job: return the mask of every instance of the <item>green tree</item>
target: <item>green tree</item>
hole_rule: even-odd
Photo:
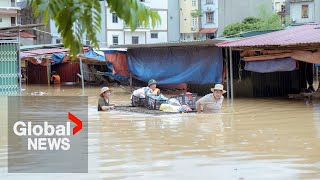
[[[82,48],[81,40],[84,34],[86,34],[90,42],[94,47],[98,48],[98,40],[96,36],[97,32],[101,31],[101,9],[99,0],[28,0],[32,7],[35,16],[44,15],[44,23],[47,24],[50,18],[54,21],[57,28],[62,37],[62,42],[65,47],[70,49],[70,54],[74,57],[81,52]],[[151,22],[152,27],[156,27],[157,23],[161,23],[160,17],[157,13],[146,7],[138,0],[106,0],[111,11],[115,13],[120,18],[134,31],[138,26],[142,25],[146,26]]]
[[[234,23],[226,27],[223,33],[224,36],[234,36],[238,35],[242,32],[253,31],[258,31],[275,30],[280,29],[282,28],[281,19],[279,15],[275,13],[269,12],[266,7],[267,5],[266,3],[262,3],[258,5],[259,11],[259,17],[248,17],[246,18],[241,22]]]

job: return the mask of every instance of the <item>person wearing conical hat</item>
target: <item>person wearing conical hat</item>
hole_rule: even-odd
[[[100,92],[100,97],[98,103],[98,111],[105,111],[114,109],[114,106],[110,104],[109,98],[111,95],[112,90],[107,87],[103,87]]]
[[[220,110],[224,99],[223,94],[227,92],[223,89],[223,85],[221,84],[216,84],[214,88],[211,88],[212,93],[209,94],[203,97],[196,102],[196,109],[199,114],[203,108],[203,112],[209,113],[212,112],[216,112]]]

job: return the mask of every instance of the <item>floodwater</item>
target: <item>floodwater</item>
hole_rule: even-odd
[[[97,112],[97,100],[100,87],[86,88],[84,92],[89,98],[89,174],[7,174],[7,151],[6,106],[2,97],[0,113],[1,117],[0,128],[0,179],[102,179],[237,179],[320,179],[320,102],[315,102],[272,99],[235,99],[233,103],[229,102],[225,99],[222,112],[218,114],[184,114],[162,115],[157,116],[115,111],[109,112]],[[49,92],[42,95],[75,96],[80,96],[82,92],[80,88],[61,87],[61,89],[43,86],[28,86],[22,95],[30,95],[36,91]],[[131,95],[122,89],[115,88],[111,99],[112,103],[121,104],[129,104]]]

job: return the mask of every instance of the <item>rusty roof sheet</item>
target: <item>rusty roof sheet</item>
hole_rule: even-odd
[[[214,33],[219,29],[217,28],[201,28],[199,32],[200,33],[204,34],[209,33]]]
[[[233,41],[218,43],[217,46],[220,47],[244,47],[267,46],[287,46],[307,44],[320,44],[320,23],[311,23],[299,26],[288,29],[278,31],[256,36],[254,36]]]

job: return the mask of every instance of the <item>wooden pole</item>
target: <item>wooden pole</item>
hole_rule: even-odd
[[[227,98],[230,99],[229,83],[229,70],[228,55],[228,50],[229,49],[225,48],[225,58],[226,62],[225,60],[226,64],[226,71],[227,85]]]
[[[84,81],[83,68],[82,59],[80,56],[80,66],[81,80],[82,84],[81,82],[82,86],[82,96],[84,96]]]
[[[233,66],[232,62],[233,64],[232,59],[232,49],[230,46],[229,51],[230,65],[230,80],[231,90],[230,88],[231,96],[231,97],[232,102],[234,97],[233,86]]]

